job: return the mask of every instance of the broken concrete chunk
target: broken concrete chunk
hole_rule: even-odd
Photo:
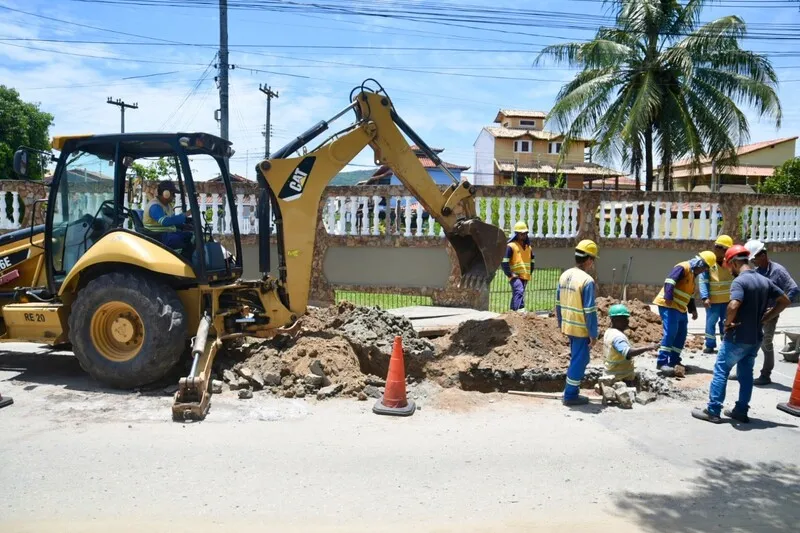
[[[618,381],[613,384],[613,388],[616,390],[623,390],[627,388],[628,388],[627,384],[622,381]]]
[[[604,386],[613,387],[618,380],[616,376],[604,374],[598,379],[598,383]]]
[[[235,382],[239,381],[238,380],[238,376],[231,370],[227,369],[223,371],[223,380],[228,383]]]
[[[374,375],[368,375],[365,379],[365,383],[372,386],[379,387],[385,387],[385,379],[379,377]]]
[[[259,371],[254,371],[252,377],[248,380],[255,390],[260,390],[264,388],[266,383],[262,375]]]
[[[611,387],[607,386],[603,386],[602,388],[603,404],[612,404],[617,402],[616,390]]]
[[[238,395],[240,399],[249,399],[253,397],[253,392],[247,389],[244,389],[239,391]]]
[[[314,359],[309,365],[309,371],[314,374],[323,378],[325,377],[324,369],[321,363],[318,359]]]
[[[317,389],[323,386],[325,382],[325,378],[317,374],[307,374],[304,378],[304,382],[310,387]]]
[[[334,396],[341,392],[343,388],[343,384],[333,384],[319,390],[317,394],[317,399],[320,400],[326,399]]]
[[[615,389],[617,400],[621,408],[626,409],[632,409],[635,396],[635,392],[632,392],[632,389],[626,388],[623,390],[617,389],[616,391]]]
[[[635,399],[636,403],[638,403],[642,405],[646,405],[653,402],[657,400],[657,395],[651,392],[647,391],[643,391],[638,393],[637,394]]]
[[[270,386],[277,386],[281,384],[281,377],[279,373],[275,372],[269,372],[265,374],[264,373],[263,378],[265,385]]]
[[[211,385],[211,392],[214,394],[218,394],[222,393],[223,387],[223,382],[219,380],[212,380]]]
[[[370,385],[366,385],[363,390],[364,394],[368,397],[378,399],[382,397],[382,391],[376,386]]]
[[[243,378],[249,381],[253,378],[254,374],[254,372],[251,368],[246,366],[243,366],[237,369],[237,373]]]
[[[367,399],[367,395],[362,391],[363,392],[358,392],[357,399],[360,401],[366,401]]]
[[[301,385],[297,384],[299,385],[295,388],[295,397],[299,398],[303,398],[306,396],[306,392],[305,388]]]

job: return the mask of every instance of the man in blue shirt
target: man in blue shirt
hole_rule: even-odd
[[[775,284],[765,277],[758,274],[749,264],[749,253],[746,248],[740,245],[734,245],[726,252],[725,265],[730,268],[735,278],[731,285],[731,300],[728,306],[725,323],[725,335],[715,364],[713,378],[710,386],[709,403],[705,409],[695,408],[692,412],[693,417],[713,423],[721,423],[720,415],[725,397],[728,376],[733,367],[737,368],[738,380],[740,385],[739,398],[732,410],[726,410],[724,415],[744,423],[749,422],[748,412],[753,386],[753,370],[755,361],[763,336],[762,324],[774,320],[791,302]],[[768,301],[775,301],[774,306],[768,310]]]
[[[177,226],[184,226],[191,223],[191,219],[184,214],[174,214],[173,204],[178,193],[175,183],[171,181],[160,181],[157,187],[157,196],[146,205],[143,216],[143,225],[148,231],[159,234],[161,242],[168,247],[181,251],[182,255],[190,259],[194,248],[192,242],[193,233],[188,231],[180,231]]]
[[[788,298],[793,303],[797,303],[800,299],[800,289],[795,281],[784,267],[778,263],[769,260],[765,244],[757,239],[746,242],[745,247],[750,253],[751,262],[756,266],[756,271],[763,276],[771,280]],[[774,367],[775,358],[773,341],[779,316],[775,315],[774,319],[763,323],[763,340],[761,348],[764,354],[764,364],[759,377],[753,382],[757,386],[763,386],[771,383],[771,373]],[[767,304],[768,308],[774,307],[775,299],[770,299]]]

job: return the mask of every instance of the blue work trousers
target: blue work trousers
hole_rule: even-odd
[[[586,368],[590,360],[590,338],[568,336],[570,344],[571,358],[569,367],[567,371],[566,386],[564,392],[564,400],[578,398],[580,385],[585,373]]]
[[[679,311],[675,309],[659,306],[659,314],[661,318],[663,331],[661,344],[658,355],[657,365],[659,367],[666,365],[673,367],[681,363],[681,354],[687,337],[688,319],[687,313]]]
[[[510,307],[511,311],[525,310],[525,304],[524,300],[527,281],[519,278],[513,278],[509,280],[512,291]]]
[[[754,377],[753,372],[755,360],[760,346],[759,344],[737,344],[731,341],[723,340],[714,368],[710,389],[708,408],[709,413],[719,416],[724,403],[729,374],[735,365],[737,369],[737,377],[739,384],[739,398],[733,410],[736,413],[747,414],[752,393]]]
[[[166,246],[174,250],[180,250],[184,256],[191,257],[191,254],[194,250],[192,243],[193,232],[178,231],[176,232],[170,232],[162,235],[162,243]]]
[[[705,347],[715,349],[717,345],[716,338],[716,331],[719,330],[720,339],[724,337],[724,323],[727,311],[727,303],[713,303],[706,311],[705,340]]]

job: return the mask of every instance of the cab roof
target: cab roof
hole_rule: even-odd
[[[89,151],[99,156],[113,158],[117,143],[121,143],[124,154],[135,157],[158,157],[172,153],[172,144],[183,138],[189,139],[189,144],[183,147],[189,155],[204,153],[218,155],[223,157],[228,156],[228,149],[232,143],[215,135],[199,132],[190,133],[178,132],[161,132],[157,133],[123,133],[98,135],[88,134],[57,136],[53,138],[52,147],[57,150],[62,151],[68,144],[77,141],[77,145],[86,150],[86,143],[92,147]]]

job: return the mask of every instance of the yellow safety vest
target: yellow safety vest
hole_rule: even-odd
[[[596,310],[596,307],[584,308],[582,297],[583,288],[589,283],[595,282],[591,276],[577,267],[573,267],[562,274],[559,280],[559,300],[557,304],[560,308],[562,321],[561,329],[564,334],[575,337],[589,338],[589,333],[585,318],[585,314]]]
[[[729,270],[716,263],[709,271],[709,298],[712,304],[728,303],[730,300],[730,290],[733,277]]]
[[[532,249],[530,245],[524,248],[517,242],[512,242],[507,245],[512,251],[512,256],[510,261],[506,258],[504,258],[504,262],[509,262],[510,269],[512,273],[517,275],[521,280],[531,280],[531,263]]]
[[[628,359],[614,347],[613,342],[619,338],[627,339],[626,335],[622,332],[613,328],[609,328],[604,335],[604,342],[603,349],[606,373],[614,376],[621,380],[630,380],[635,378],[633,361]]]
[[[695,277],[689,262],[685,261],[675,266],[680,266],[684,269],[684,274],[680,280],[676,281],[669,278],[665,280],[665,284],[671,284],[674,286],[673,295],[673,299],[671,303],[667,303],[664,297],[664,290],[663,286],[653,302],[656,306],[671,308],[678,310],[679,312],[686,313],[689,301],[693,299],[695,290]]]
[[[160,220],[153,219],[150,215],[150,208],[154,205],[159,205],[163,208],[165,215],[161,220],[167,217],[173,216],[174,210],[171,205],[164,205],[160,203],[158,199],[153,199],[145,207],[143,215],[143,225],[148,231],[155,232],[176,232],[177,228],[174,226],[163,226]]]

